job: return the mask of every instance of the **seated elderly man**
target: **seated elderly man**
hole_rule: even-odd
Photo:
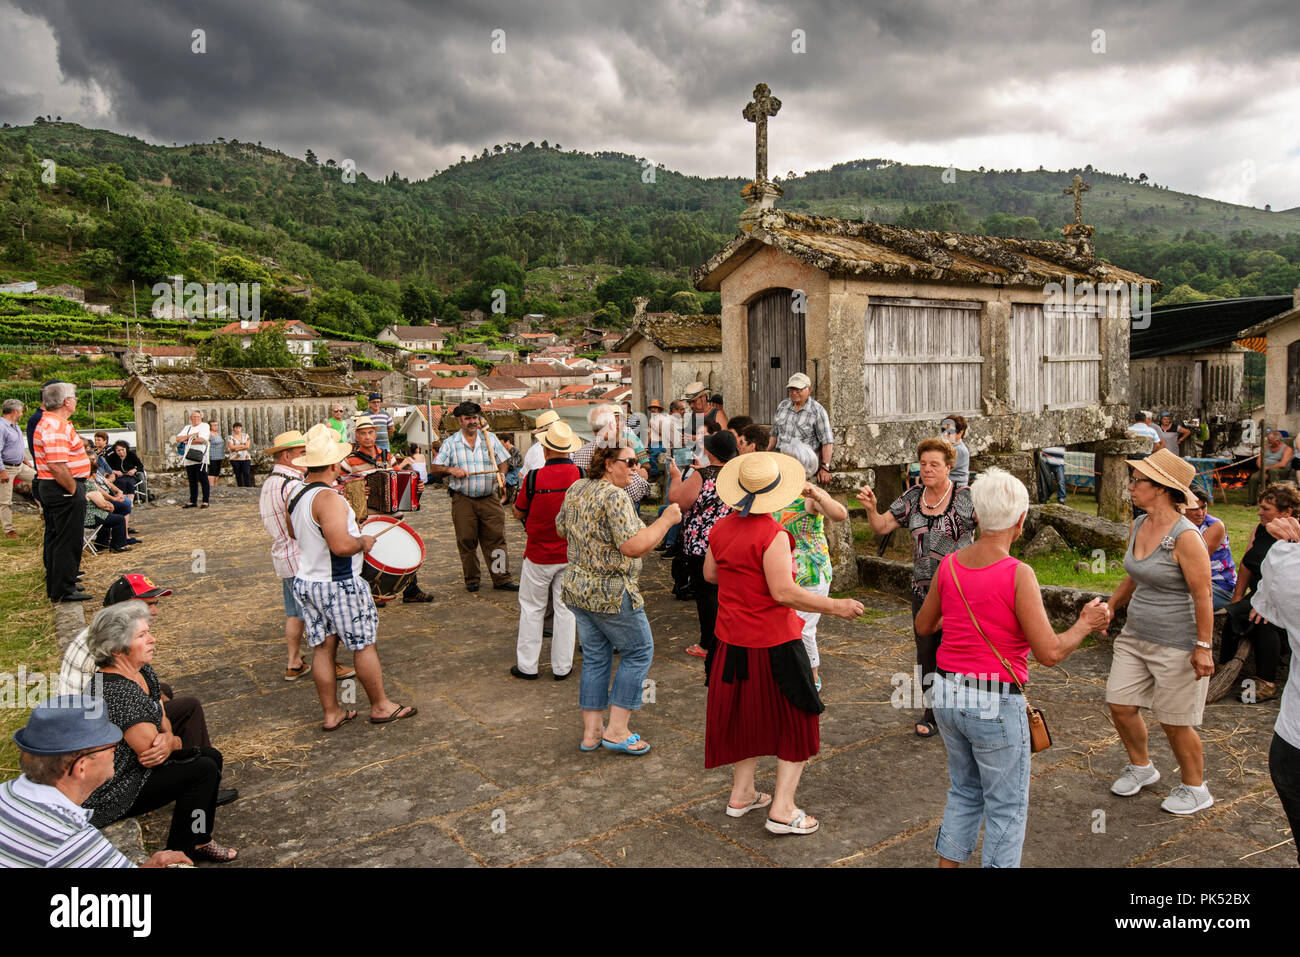
[[[238,853],[212,839],[223,762],[221,752],[209,746],[186,747],[176,734],[162,706],[160,682],[151,666],[156,643],[149,629],[151,613],[143,601],[133,600],[101,609],[90,625],[87,644],[102,674],[101,696],[108,719],[122,730],[122,738],[114,748],[114,775],[93,791],[83,804],[94,812],[90,823],[102,826],[175,803],[166,847],[222,864],[235,859]]]
[[[105,716],[103,702],[88,696],[58,696],[35,707],[25,726],[12,736],[20,751],[21,777],[0,784],[0,867],[132,868],[134,864],[113,846],[90,821],[92,812],[82,806],[91,794],[114,776],[114,751],[122,738],[122,731]],[[185,854],[175,849],[155,852],[142,866],[154,868],[193,863]]]
[[[344,461],[344,465],[351,474],[363,474],[378,469],[391,469],[399,471],[412,471],[413,459],[409,456],[399,459],[387,449],[380,448],[377,443],[378,427],[368,415],[359,415],[354,420],[356,446]],[[428,603],[434,600],[432,595],[421,590],[418,584],[418,576],[413,576],[403,594],[403,603]],[[424,491],[424,483],[416,476],[416,496]],[[376,596],[376,604],[382,607],[388,600]]]

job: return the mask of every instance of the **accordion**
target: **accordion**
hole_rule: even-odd
[[[342,479],[339,486],[340,493],[353,509],[357,523],[364,521],[368,514],[367,501],[367,485],[363,476],[349,476]]]
[[[383,469],[377,469],[367,473],[363,476],[366,488],[366,503],[369,511],[381,514],[390,514],[400,511],[418,510],[420,506],[416,484],[419,476],[411,471],[399,471]]]

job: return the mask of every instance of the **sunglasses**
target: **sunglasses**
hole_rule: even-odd
[[[636,457],[619,457],[614,460],[627,465],[634,465],[637,461]]]

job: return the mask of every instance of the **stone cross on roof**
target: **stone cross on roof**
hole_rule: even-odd
[[[1075,174],[1072,181],[1072,185],[1063,189],[1063,194],[1073,194],[1074,198],[1074,218],[1073,225],[1083,225],[1082,216],[1082,193],[1091,189],[1091,185],[1083,183],[1081,176],[1079,174]]]
[[[748,121],[756,124],[756,183],[767,183],[767,117],[776,115],[781,106],[780,100],[772,96],[769,87],[762,82],[755,87],[753,94],[754,99],[744,108],[742,115]]]

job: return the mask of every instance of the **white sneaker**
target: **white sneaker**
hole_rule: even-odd
[[[1130,764],[1125,767],[1123,774],[1111,786],[1112,793],[1121,796],[1132,796],[1138,794],[1143,787],[1157,783],[1161,776],[1158,770],[1152,764],[1148,770]]]
[[[1207,789],[1203,789],[1199,792],[1184,784],[1179,784],[1173,788],[1161,806],[1163,810],[1176,814],[1189,815],[1208,808],[1214,804],[1214,799]]]

